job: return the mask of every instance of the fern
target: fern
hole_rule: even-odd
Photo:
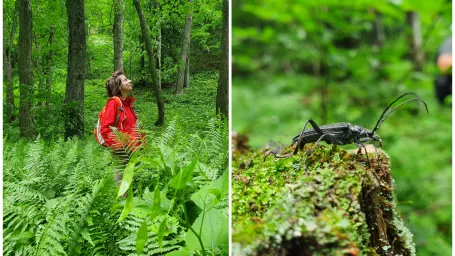
[[[137,231],[144,220],[147,219],[148,227],[148,238],[142,254],[150,256],[154,255],[158,255],[175,250],[180,249],[185,236],[185,233],[180,226],[180,224],[176,218],[164,215],[158,215],[152,222],[149,217],[134,211],[121,225],[122,227],[130,232],[130,235],[118,242],[120,249],[131,254],[128,255],[136,255],[136,245]],[[167,234],[163,241],[162,248],[159,248],[157,235],[159,226],[164,219],[167,218],[166,226]]]
[[[80,243],[82,230],[86,227],[86,219],[94,205],[98,205],[98,201],[103,202],[103,198],[97,195],[102,191],[112,193],[114,188],[113,182],[109,183],[110,169],[107,169],[109,158],[100,161],[96,158],[106,158],[105,150],[95,150],[92,143],[82,144],[77,140],[47,145],[39,138],[29,144],[21,142],[13,144],[6,143],[5,147],[16,154],[7,154],[4,160],[5,171],[3,187],[4,192],[3,205],[4,212],[3,227],[3,255],[63,255],[74,254],[76,248],[75,243]],[[110,206],[112,201],[104,203]]]
[[[35,255],[67,255],[63,246],[63,241],[68,234],[66,227],[67,222],[70,218],[70,208],[71,202],[75,199],[75,195],[71,195],[58,199],[59,203],[54,207],[50,210],[48,215],[46,218],[46,224],[41,226],[36,235],[36,244]]]
[[[22,141],[11,143],[4,139],[3,228],[3,255],[136,255],[136,234],[144,219],[148,221],[148,239],[142,255],[162,255],[181,248],[185,243],[187,224],[179,222],[175,217],[164,215],[157,216],[152,222],[147,213],[135,208],[120,224],[115,224],[120,214],[115,196],[112,159],[108,151],[98,146],[92,141],[88,143],[77,139],[65,141],[59,139],[56,143],[46,142],[38,138],[31,142]],[[225,125],[215,120],[211,120],[204,131],[194,134],[188,134],[180,125],[177,119],[173,119],[160,136],[149,139],[146,149],[139,152],[141,156],[136,167],[134,179],[135,204],[151,204],[154,194],[149,191],[157,185],[164,187],[180,169],[186,166],[197,156],[200,160],[189,185],[182,196],[174,199],[177,205],[187,202],[192,193],[219,177],[227,164],[227,131]],[[163,242],[163,248],[159,248],[157,235],[159,224],[167,217],[167,232]],[[227,212],[227,200],[222,200],[216,207]],[[163,204],[170,204],[170,200],[165,196],[161,199]],[[181,210],[175,210],[174,214],[182,214]]]
[[[155,144],[161,144],[165,145],[170,144],[174,137],[176,133],[176,126],[177,122],[175,117],[174,119],[171,120],[163,133],[158,137],[156,137],[155,142]]]

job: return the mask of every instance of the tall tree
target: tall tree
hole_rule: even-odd
[[[38,85],[37,89],[35,93],[35,97],[38,101],[38,104],[42,106],[45,104],[44,98],[45,92],[45,81],[44,72],[45,62],[44,64],[45,58],[43,52],[42,54],[42,49],[35,30],[34,40],[36,53],[36,58],[34,58],[34,66],[37,74],[38,74],[35,78],[35,84],[37,79],[38,81]]]
[[[66,85],[65,102],[66,106],[65,111],[65,139],[74,136],[83,136],[84,128],[84,91],[86,47],[86,32],[85,25],[84,0],[66,0],[66,6],[68,18],[68,39],[69,43],[68,50],[68,64]]]
[[[161,15],[159,0],[155,0],[155,11],[157,15],[156,16],[158,17],[156,25],[157,33],[157,61],[158,61],[157,65],[158,71],[157,69],[158,83],[158,87],[161,91],[161,72],[162,66],[161,59],[162,55],[161,53],[162,47],[162,43],[161,24],[162,20]]]
[[[55,32],[55,26],[51,25],[49,29],[49,43],[48,41],[49,47],[49,52],[46,59],[46,65],[45,63],[44,73],[46,82],[45,91],[45,103],[47,107],[50,103],[51,99],[52,83],[52,69],[54,53],[54,49],[55,37],[54,38]]]
[[[229,4],[228,0],[223,0],[222,19],[222,33],[221,50],[221,54],[219,74],[216,102],[216,112],[221,114],[228,118],[229,116],[229,95],[228,91],[229,85]]]
[[[385,41],[385,35],[383,23],[383,16],[381,12],[377,10],[374,10],[375,17],[374,18],[374,35],[375,33],[374,40],[374,44],[379,47],[382,47]]]
[[[179,65],[179,70],[176,88],[176,93],[179,94],[183,94],[183,88],[185,87],[189,87],[189,68],[190,68],[189,64],[190,38],[192,15],[191,11],[190,12],[186,18],[184,37],[182,50],[181,59]],[[190,5],[192,4],[192,0],[188,0]],[[191,6],[190,9],[191,10]]]
[[[409,27],[408,38],[409,46],[411,57],[414,63],[415,70],[422,70],[423,65],[424,61],[424,55],[422,47],[422,37],[420,21],[419,13],[415,11],[406,11],[406,17],[407,23]]]
[[[161,99],[160,91],[158,87],[157,80],[156,64],[155,57],[153,53],[152,46],[150,38],[150,34],[140,5],[139,0],[133,0],[136,10],[138,14],[142,33],[142,37],[144,40],[148,58],[149,62],[149,70],[151,77],[152,81],[152,85],[155,95],[156,102],[158,107],[158,119],[154,124],[158,126],[164,124],[164,103]]]
[[[35,136],[35,133],[32,114],[31,110],[33,106],[34,97],[33,93],[33,80],[32,57],[32,12],[30,0],[20,0],[19,7],[19,56],[18,67],[20,87],[20,100],[19,127],[21,136],[27,137],[31,137]]]
[[[15,119],[14,112],[15,106],[14,101],[13,80],[12,76],[13,72],[12,71],[13,67],[12,62],[12,53],[14,48],[13,44],[17,26],[17,22],[18,0],[15,6],[14,12],[12,16],[12,26],[9,41],[7,36],[4,37],[3,54],[3,59],[4,77],[6,85],[6,118],[7,122],[11,122]],[[6,24],[5,19],[6,14],[3,17],[3,27]]]
[[[122,33],[123,13],[123,1],[121,0],[114,0],[114,8],[115,12],[114,17],[113,31],[114,51],[114,70],[124,69],[123,68],[123,37]]]

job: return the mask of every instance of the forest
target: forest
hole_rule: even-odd
[[[372,130],[388,104],[404,93],[413,92],[427,103],[429,114],[414,100],[397,108],[375,133],[381,138],[383,155],[378,159],[371,152],[370,162],[389,161],[381,171],[390,170],[391,179],[386,187],[396,195],[380,203],[393,208],[393,214],[402,218],[392,224],[404,231],[398,235],[408,242],[405,255],[450,255],[452,251],[452,146],[452,122],[451,95],[440,101],[437,95],[434,81],[446,75],[451,82],[451,63],[445,71],[437,67],[437,56],[444,41],[451,37],[452,2],[443,0],[435,1],[273,1],[241,0],[232,2],[232,112],[233,146],[232,183],[233,245],[234,255],[283,255],[295,253],[302,255],[387,255],[401,240],[390,239],[390,245],[376,247],[373,254],[369,239],[376,239],[361,221],[371,216],[357,214],[356,209],[364,211],[365,206],[346,202],[346,198],[360,198],[359,183],[352,178],[364,175],[365,165],[351,165],[347,161],[366,158],[360,154],[353,156],[343,150],[358,150],[356,145],[334,147],[323,142],[307,159],[308,172],[302,167],[305,155],[301,153],[286,159],[277,159],[270,155],[264,160],[265,151],[277,155],[292,152],[291,139],[302,131],[306,120],[311,119],[319,126],[342,122],[346,122]],[[352,187],[346,191],[333,188],[334,184]],[[388,209],[383,207],[384,216]]]
[[[153,0],[48,1],[41,0],[3,0],[3,255],[228,255],[228,122],[229,0],[175,1]],[[114,158],[109,149],[98,144],[93,131],[102,110],[109,98],[106,92],[106,81],[115,70],[123,70],[132,85],[140,132],[146,136],[140,143],[140,150],[130,151],[129,161],[121,172],[124,176],[116,187]]]

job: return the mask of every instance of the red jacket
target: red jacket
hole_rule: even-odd
[[[123,111],[120,112],[120,117],[116,127],[119,132],[123,135],[127,135],[126,138],[121,138],[124,137],[120,135],[118,136],[112,131],[111,127],[114,126],[117,110],[120,107],[115,99],[110,99],[107,103],[103,117],[101,121],[101,135],[105,141],[105,147],[127,146],[131,147],[131,140],[138,140],[141,136],[137,129],[136,124],[138,119],[135,112],[133,108],[133,103],[136,99],[128,96],[125,100],[120,97],[123,107]],[[136,147],[139,144],[134,143]]]

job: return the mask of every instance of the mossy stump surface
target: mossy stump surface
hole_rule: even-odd
[[[415,247],[412,241],[412,236],[404,225],[402,219],[398,216],[394,200],[393,185],[389,158],[379,150],[378,160],[373,153],[369,155],[372,168],[367,168],[364,155],[349,152],[334,146],[318,146],[307,161],[308,172],[304,171],[303,164],[304,154],[300,153],[289,158],[281,159],[274,159],[270,155],[264,162],[264,154],[260,152],[234,153],[232,186],[233,246],[233,255],[411,255],[415,255]]]

